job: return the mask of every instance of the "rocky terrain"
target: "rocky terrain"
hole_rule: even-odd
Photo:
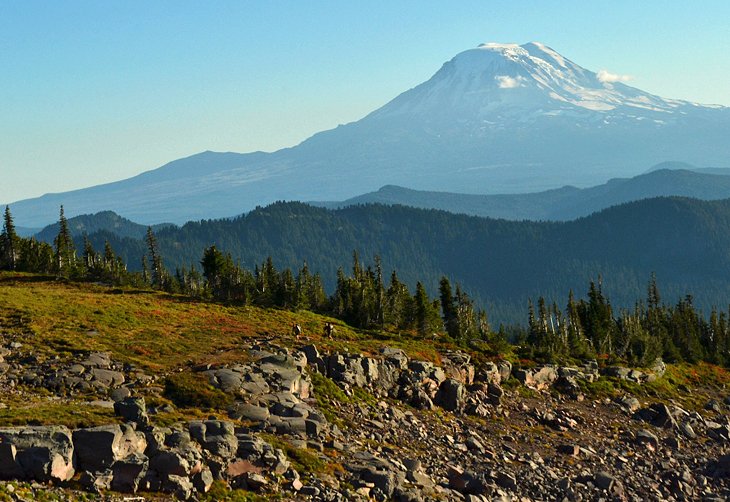
[[[6,480],[33,481],[36,490],[49,490],[51,485],[69,490],[85,490],[114,498],[116,493],[186,500],[204,498],[216,481],[264,496],[278,494],[285,499],[306,500],[723,500],[729,495],[730,455],[726,455],[730,434],[727,403],[709,399],[702,410],[688,410],[670,402],[625,394],[615,399],[590,399],[583,393],[587,383],[625,381],[637,386],[663,379],[664,364],[659,363],[648,373],[616,367],[599,370],[594,362],[581,367],[514,368],[507,360],[474,366],[466,352],[441,353],[441,365],[409,358],[402,350],[386,347],[373,356],[343,353],[320,354],[313,344],[288,349],[266,340],[253,344],[239,363],[181,368],[230,397],[226,416],[161,424],[156,418],[166,410],[144,405],[164,393],[160,378],[114,360],[109,353],[90,353],[67,359],[37,360],[16,341],[3,349],[2,386],[5,394],[47,390],[55,400],[85,396],[89,406],[112,408],[119,420],[102,426],[71,428],[58,425],[0,427],[0,476]],[[14,494],[12,481],[3,486],[4,493]]]
[[[660,361],[640,370],[589,360],[573,366],[538,365],[530,361],[487,356],[476,347],[460,348],[438,339],[411,339],[408,334],[358,332],[339,322],[334,340],[314,334],[325,318],[308,313],[249,308],[228,308],[145,292],[121,293],[100,288],[42,283],[0,285],[0,500],[371,500],[725,500],[730,493],[730,427],[727,371],[708,364],[666,365]],[[302,341],[289,334],[292,319],[300,319],[306,331]]]

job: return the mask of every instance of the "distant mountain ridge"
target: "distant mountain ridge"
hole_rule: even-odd
[[[686,169],[664,169],[650,170],[646,173],[629,179],[613,179],[602,185],[581,189],[570,186],[538,193],[486,195],[422,191],[388,185],[377,191],[339,202],[312,202],[313,205],[330,208],[339,208],[359,204],[398,204],[426,209],[437,209],[470,215],[513,220],[535,220],[568,221],[623,203],[661,196],[682,196],[705,200],[716,200],[730,198],[730,176],[685,170]]]
[[[427,81],[407,91],[360,120],[315,135],[298,145],[271,153],[258,152],[247,154],[203,152],[119,182],[12,203],[18,226],[39,227],[54,221],[59,207],[63,203],[69,217],[109,209],[143,224],[229,217],[278,200],[342,200],[388,185],[408,186],[414,189],[488,194],[532,192],[568,186],[592,186],[612,178],[638,175],[646,167],[672,158],[698,165],[722,165],[730,156],[730,108],[710,106],[658,97],[577,65],[542,43],[522,44],[484,44],[456,55]]]
[[[101,231],[105,231],[122,238],[142,239],[146,236],[147,226],[136,223],[118,215],[112,211],[104,211],[91,215],[80,215],[68,219],[68,226],[72,236],[77,237],[90,234]],[[52,243],[59,231],[59,223],[53,223],[34,234],[37,239],[45,242]],[[159,224],[152,227],[155,232],[173,225],[171,224]]]

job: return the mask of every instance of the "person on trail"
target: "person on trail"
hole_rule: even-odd
[[[292,333],[295,337],[298,341],[299,340],[302,333],[302,329],[300,325],[297,323],[295,323],[292,328]]]
[[[327,338],[331,339],[334,332],[334,327],[332,323],[328,322],[326,322],[324,326],[324,334]]]

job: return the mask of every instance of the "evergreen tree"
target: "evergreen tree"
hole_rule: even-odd
[[[19,243],[20,245],[19,260],[17,264],[17,270],[36,273],[54,273],[56,266],[56,259],[55,252],[52,246],[44,242],[40,242],[33,238],[28,239],[20,239]]]
[[[396,270],[391,273],[390,283],[385,295],[385,301],[386,305],[384,315],[386,323],[405,330],[410,325],[409,307],[412,301],[410,293],[407,286],[399,280]]]
[[[59,276],[69,277],[74,273],[76,264],[76,252],[74,242],[69,229],[67,220],[65,216],[63,207],[61,205],[59,219],[59,232],[54,240],[56,264],[56,271]]]
[[[154,288],[163,289],[165,283],[164,270],[161,256],[159,252],[157,240],[153,232],[152,228],[148,225],[146,236],[146,242],[150,256],[151,266],[151,284]]]
[[[295,282],[295,309],[303,309],[316,310],[316,307],[310,304],[310,293],[312,285],[312,277],[309,271],[306,260],[298,273]]]
[[[203,275],[214,297],[219,297],[224,275],[228,272],[226,269],[226,260],[223,254],[213,245],[205,249],[202,259],[200,263],[203,271]]]
[[[145,285],[150,285],[150,276],[148,263],[147,256],[143,254],[142,258],[141,263],[142,272],[141,270],[142,280]]]
[[[0,234],[0,269],[15,270],[19,259],[20,247],[20,239],[17,234],[9,206],[6,205],[3,224],[2,234]]]
[[[425,336],[433,329],[432,322],[434,317],[434,313],[432,306],[425,289],[421,282],[418,282],[416,286],[416,291],[414,296],[415,318],[416,329],[420,336]],[[437,312],[435,317],[438,317]]]
[[[586,336],[585,331],[580,318],[579,304],[575,300],[572,288],[569,292],[568,303],[566,309],[566,319],[567,341],[568,351],[571,356],[578,359],[587,359],[595,356],[590,343]]]
[[[285,308],[296,308],[296,283],[293,275],[290,269],[286,268],[280,273],[278,283],[275,301],[276,305]]]
[[[441,277],[439,290],[441,310],[444,328],[448,335],[455,340],[460,340],[460,335],[458,313],[458,309],[453,296],[450,281],[444,276]]]
[[[472,299],[461,289],[460,285],[457,284],[454,300],[457,308],[457,318],[458,332],[457,339],[463,343],[478,337],[477,322]]]
[[[588,303],[582,302],[582,312],[581,321],[596,351],[602,354],[608,354],[612,353],[612,343],[613,331],[615,324],[612,314],[612,309],[610,304],[604,296],[602,291],[600,277],[598,286],[592,281],[590,282],[588,295],[589,299]]]
[[[101,268],[103,269],[105,278],[111,282],[116,283],[121,282],[126,275],[126,267],[121,258],[116,255],[108,239],[104,242],[104,252],[101,258]]]
[[[316,312],[324,312],[327,300],[323,284],[322,279],[319,273],[317,273],[312,276],[309,292],[309,308]]]
[[[297,274],[295,287],[296,289],[296,303],[295,308],[300,309],[306,309],[317,312],[324,310],[326,298],[320,275],[319,274],[311,275],[307,264],[305,261],[302,267]]]
[[[385,323],[385,291],[382,274],[382,265],[380,256],[376,255],[374,259],[375,263],[374,285],[373,283],[375,297],[374,304],[375,313],[374,317],[374,321],[377,326],[382,328]]]

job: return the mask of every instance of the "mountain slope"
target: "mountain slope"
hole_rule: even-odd
[[[100,231],[105,231],[122,238],[128,237],[135,239],[144,239],[148,227],[144,225],[140,225],[118,215],[112,211],[103,211],[92,215],[81,215],[74,217],[68,219],[68,226],[72,236],[76,237]],[[34,233],[36,238],[41,241],[52,243],[59,231],[59,223],[54,223]],[[160,224],[152,226],[154,231],[158,231],[164,228],[171,226],[171,224]]]
[[[675,158],[698,165],[723,165],[730,156],[730,143],[726,138],[730,125],[730,109],[660,98],[581,67],[542,44],[532,43],[520,46],[513,44],[488,44],[457,54],[426,82],[402,94],[359,121],[316,134],[296,147],[269,153],[240,154],[204,152],[121,182],[14,203],[13,210],[19,226],[41,226],[53,221],[62,202],[69,216],[109,209],[144,224],[235,215],[277,200],[340,200],[390,184],[425,190],[441,190],[469,193],[522,193],[570,185],[587,186],[615,177],[639,174],[644,166]]]
[[[493,321],[522,322],[528,299],[540,296],[563,303],[569,290],[582,294],[590,280],[602,277],[604,288],[616,306],[631,307],[636,299],[644,297],[650,275],[655,272],[666,301],[671,303],[691,292],[697,304],[708,311],[712,305],[725,306],[730,294],[730,200],[702,201],[684,198],[657,198],[621,205],[581,219],[563,223],[495,220],[399,206],[355,206],[332,211],[296,203],[277,203],[232,220],[191,222],[179,228],[162,229],[156,236],[166,264],[172,269],[198,263],[205,247],[214,244],[251,270],[272,255],[277,266],[298,269],[305,260],[311,271],[321,272],[331,292],[338,267],[349,269],[353,250],[357,250],[364,261],[371,261],[374,255],[381,255],[386,275],[393,268],[413,288],[420,279],[433,295],[443,274],[462,284],[465,290],[487,306]],[[132,268],[137,268],[146,247],[141,240],[121,239],[106,233],[89,236],[97,248],[107,239]]]
[[[390,185],[383,187],[380,190],[339,202],[312,203],[320,207],[335,208],[367,203],[398,204],[427,209],[437,209],[478,216],[516,220],[545,220],[560,221],[571,220],[621,203],[661,196],[683,196],[706,200],[730,198],[730,176],[677,169],[673,170],[661,169],[648,172],[630,179],[613,179],[603,185],[582,189],[570,186],[548,191],[526,194],[479,195],[442,192],[419,191]]]

